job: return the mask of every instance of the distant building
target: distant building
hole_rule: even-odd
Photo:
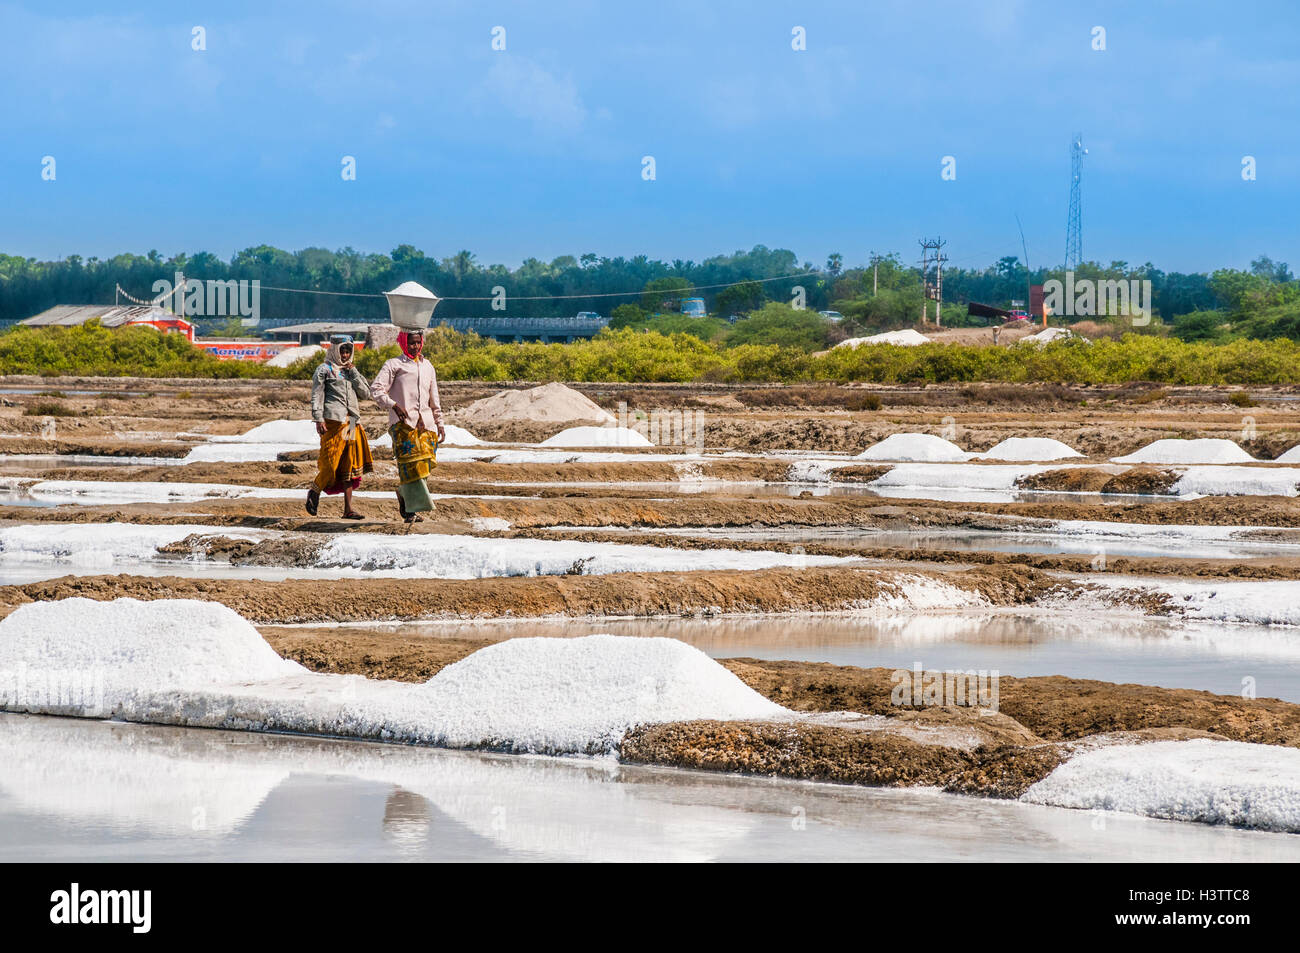
[[[507,343],[516,342],[568,343],[578,339],[594,337],[602,329],[608,325],[608,319],[588,312],[575,317],[518,317],[490,316],[466,318],[445,318],[438,322],[460,332],[473,332],[481,336]]]
[[[107,328],[119,328],[129,326],[147,325],[165,333],[179,333],[192,342],[194,338],[194,327],[191,322],[160,307],[150,305],[125,307],[116,305],[58,305],[18,323],[22,325],[34,327],[71,327],[80,326],[92,320],[98,320],[101,325]]]
[[[332,335],[349,335],[359,342],[367,338],[368,324],[356,322],[315,322],[269,328],[264,332],[266,336],[274,340],[287,343],[295,343],[300,346],[315,344],[328,343]]]

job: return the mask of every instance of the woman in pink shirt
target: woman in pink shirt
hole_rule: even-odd
[[[434,367],[423,356],[423,331],[403,331],[397,336],[402,355],[384,363],[371,385],[371,397],[388,411],[394,454],[397,463],[400,486],[397,492],[400,515],[408,523],[421,521],[419,513],[434,509],[425,481],[435,463],[436,444],[443,441],[445,432]]]

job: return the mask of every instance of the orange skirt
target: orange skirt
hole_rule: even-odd
[[[326,433],[321,435],[318,459],[318,472],[314,481],[316,488],[329,495],[341,493],[346,489],[354,489],[360,485],[362,474],[373,471],[373,461],[370,448],[363,428],[358,424],[354,425],[340,421],[326,421]]]

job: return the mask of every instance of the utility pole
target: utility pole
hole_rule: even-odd
[[[935,287],[936,309],[936,326],[942,327],[941,313],[942,303],[942,275],[943,263],[949,259],[936,248],[936,282]],[[940,242],[940,249],[944,243]]]
[[[942,285],[942,264],[948,258],[941,253],[947,241],[940,239],[923,239],[917,240],[922,249],[921,270],[921,278],[923,293],[923,302],[922,323],[928,321],[928,298],[936,299],[936,324],[941,327]],[[931,250],[934,252],[934,262],[936,270],[936,281],[932,285],[928,279],[928,274]]]
[[[871,260],[873,268],[873,298],[878,294],[878,274],[879,256],[873,251],[871,254]]]
[[[922,249],[920,273],[923,295],[921,322],[923,324],[928,323],[928,284],[927,280],[929,251],[933,247],[930,241],[922,239],[918,241]]]

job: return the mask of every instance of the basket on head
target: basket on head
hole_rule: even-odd
[[[428,328],[434,309],[440,299],[432,292],[413,281],[407,281],[385,294],[388,304],[392,324],[403,329],[414,330],[422,330]]]

